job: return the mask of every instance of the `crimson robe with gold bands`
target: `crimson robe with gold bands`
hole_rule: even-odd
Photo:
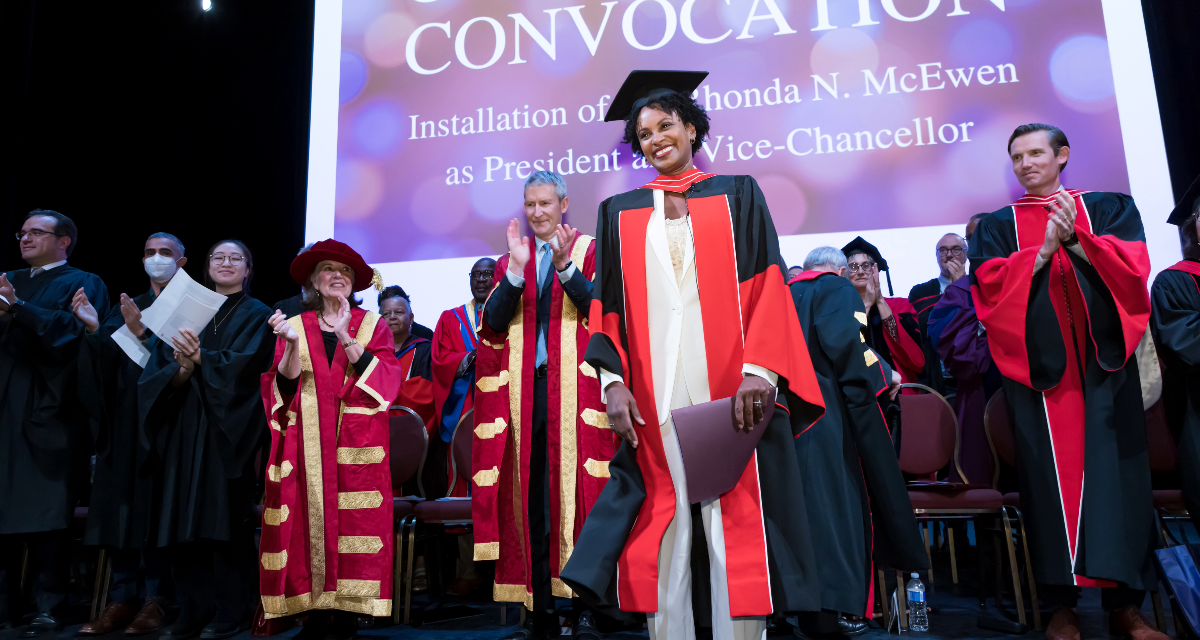
[[[526,286],[506,333],[496,333],[482,321],[476,365],[475,412],[473,440],[472,501],[476,560],[497,560],[494,600],[523,603],[533,609],[529,528],[527,520],[529,483],[542,481],[529,476],[537,331],[536,287]],[[560,578],[560,572],[572,555],[576,540],[591,507],[609,479],[608,466],[619,440],[609,427],[595,369],[583,360],[589,337],[587,315],[577,310],[556,277],[552,277],[547,353],[547,423],[551,559],[551,590],[555,597],[572,597],[572,592]],[[589,280],[594,274],[594,241],[590,236],[578,236],[569,253],[573,262]],[[524,274],[527,283],[537,282],[535,259],[528,262]],[[497,262],[496,273],[505,274],[510,256],[502,256]]]
[[[391,614],[392,514],[388,408],[398,393],[402,373],[395,355],[391,331],[376,313],[353,309],[349,331],[372,358],[362,376],[357,376],[342,347],[337,347],[332,364],[328,361],[316,312],[308,311],[287,321],[300,335],[298,343],[301,372],[298,391],[291,397],[282,396],[276,378],[285,343],[283,337],[277,338],[273,367],[262,376],[262,393],[271,429],[270,459],[266,475],[260,554],[260,588],[262,605],[267,618],[283,617],[314,609],[335,609],[376,616]]]

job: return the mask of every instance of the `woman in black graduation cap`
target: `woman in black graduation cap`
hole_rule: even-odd
[[[843,247],[842,252],[846,255],[848,267],[845,275],[860,293],[867,314],[859,319],[864,340],[892,371],[899,372],[902,383],[914,383],[924,368],[926,358],[921,348],[915,311],[908,299],[883,296],[879,278],[881,272],[886,274],[890,295],[891,289],[889,266],[876,247],[859,236]],[[897,455],[901,445],[899,405],[895,398],[880,396],[880,405],[886,417]]]
[[[1181,231],[1183,260],[1159,273],[1151,288],[1151,327],[1159,355],[1165,367],[1162,398],[1168,421],[1178,446],[1177,468],[1186,506],[1194,521],[1200,525],[1200,179],[1189,190],[1169,218],[1168,222],[1179,226]]]
[[[867,315],[864,325],[864,336],[868,345],[887,362],[890,367],[900,373],[904,383],[915,383],[925,366],[925,357],[921,348],[915,310],[906,298],[883,297],[879,279],[880,273],[886,273],[890,295],[891,287],[889,268],[877,248],[859,236],[841,249],[848,259],[847,278],[851,280],[862,298]]]
[[[624,140],[660,174],[646,186],[608,198],[600,206],[597,225],[597,265],[587,361],[600,376],[610,426],[626,441],[608,467],[610,482],[590,513],[562,578],[574,591],[599,609],[646,613],[651,640],[681,640],[692,633],[692,587],[711,592],[713,637],[720,640],[762,637],[766,615],[819,610],[819,591],[792,437],[818,418],[824,407],[781,268],[777,235],[762,192],[752,176],[714,176],[696,168],[693,160],[709,130],[708,116],[690,95],[707,73],[703,72],[634,71],[626,80],[604,120],[624,120]],[[691,506],[671,410],[735,396],[735,425],[766,430],[738,485],[718,499]],[[708,542],[707,580],[691,578],[692,521]],[[772,386],[779,389],[773,420],[761,425],[763,404],[774,396]],[[764,536],[765,521],[771,521],[771,537]]]
[[[254,508],[257,480],[252,461],[269,431],[260,398],[259,375],[270,366],[272,341],[266,322],[271,309],[248,294],[247,287],[254,273],[251,251],[241,241],[229,240],[216,243],[204,258],[205,284],[227,298],[200,335],[185,330],[171,345],[159,340],[137,384],[141,429],[151,448],[151,462],[158,484],[156,545],[162,547],[176,588],[180,611],[177,621],[163,630],[162,638],[226,638],[248,629],[255,601],[255,532],[257,517]]]

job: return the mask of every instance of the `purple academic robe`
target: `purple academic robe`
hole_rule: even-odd
[[[957,392],[954,403],[962,438],[960,457],[963,472],[974,484],[991,484],[994,473],[994,464],[984,429],[984,413],[987,401],[1000,384],[993,372],[994,366],[988,347],[988,339],[978,320],[971,295],[969,278],[964,276],[947,287],[940,301],[934,306],[930,316],[931,333],[937,333],[936,346],[944,365],[957,382]],[[961,481],[956,471],[952,471],[951,480]],[[994,380],[989,384],[989,372]]]

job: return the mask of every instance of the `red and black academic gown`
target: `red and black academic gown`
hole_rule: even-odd
[[[496,560],[494,599],[503,602],[520,602],[533,608],[529,522],[529,483],[544,481],[530,476],[537,327],[536,287],[527,284],[537,282],[536,260],[529,259],[524,274],[527,285],[506,332],[494,332],[486,321],[481,324],[480,349],[477,356],[476,413],[474,417],[472,498],[475,560]],[[575,549],[575,542],[589,512],[608,480],[608,466],[620,440],[609,427],[596,370],[584,360],[589,338],[588,319],[568,297],[558,277],[552,274],[546,367],[555,373],[547,376],[547,423],[551,591],[556,598],[573,596],[559,575]],[[595,239],[581,234],[572,246],[571,260],[589,280],[595,273]],[[509,266],[508,254],[497,259],[496,274],[504,274]]]
[[[411,334],[396,351],[396,358],[400,365],[401,377],[401,388],[395,404],[412,409],[423,419],[432,436],[434,432],[435,418],[431,360],[431,341]]]
[[[880,566],[910,571],[928,569],[929,563],[878,397],[890,388],[879,360],[860,335],[858,318],[865,314],[861,298],[851,282],[830,272],[805,271],[789,282],[791,294],[827,412],[810,428],[794,440],[805,497],[821,583],[821,608],[868,617],[873,613],[873,562]]]
[[[433,392],[431,357],[432,341],[412,333],[396,351],[396,358],[400,365],[402,382],[395,404],[411,409],[422,419],[429,434],[431,445],[436,433],[436,414]],[[418,495],[424,488],[426,498],[441,498],[445,493],[447,477],[445,464],[425,464],[420,484],[415,479],[394,490],[397,495]],[[404,413],[401,409],[389,410],[389,415],[395,416]],[[439,452],[446,448],[438,445]],[[437,459],[445,460],[444,454]]]
[[[894,338],[884,325],[877,309],[873,306],[867,314],[867,322],[862,329],[868,345],[894,369],[900,373],[903,383],[917,383],[922,375],[925,367],[925,355],[922,349],[916,310],[906,298],[884,298],[886,303],[897,321],[897,334]]]
[[[475,378],[473,369],[461,378],[456,376],[457,370],[467,354],[475,351],[478,345],[478,333],[483,305],[472,300],[464,305],[447,310],[442,313],[435,327],[431,351],[435,421],[430,436],[430,451],[426,461],[436,461],[436,468],[444,468],[446,478],[444,488],[454,484],[454,496],[468,496],[464,483],[454,483],[450,443],[454,431],[461,417],[474,407],[473,383]],[[427,493],[431,491],[431,486],[426,486]]]
[[[1075,230],[1086,259],[1063,247],[1036,273],[1033,267],[1046,232],[1048,196],[1027,196],[981,220],[970,249],[972,293],[978,315],[987,330],[992,357],[999,368],[1015,421],[1019,486],[1037,581],[1055,585],[1110,586],[1116,581],[1140,590],[1154,585],[1151,555],[1156,539],[1139,373],[1133,354],[1145,332],[1151,310],[1146,285],[1150,267],[1141,219],[1131,197],[1122,194],[1069,190],[1077,210]]]
[[[260,588],[262,605],[267,619],[291,615],[314,609],[334,609],[376,616],[389,616],[392,604],[392,513],[388,408],[399,391],[401,370],[395,358],[392,332],[378,314],[353,309],[349,332],[371,358],[360,376],[339,345],[330,363],[316,313],[309,310],[287,321],[297,332],[301,372],[296,393],[289,395],[282,390],[277,374],[285,343],[277,337],[273,366],[261,378],[261,394],[270,425],[271,442],[265,489],[260,548]]]
[[[946,386],[943,379],[943,372],[937,349],[930,340],[928,329],[930,313],[943,296],[943,291],[940,278],[935,278],[912,287],[908,299],[913,307],[925,363],[924,369],[918,382],[925,384],[946,396]]]
[[[658,559],[663,536],[676,511],[676,496],[666,461],[654,396],[648,321],[648,306],[662,302],[647,299],[646,255],[647,229],[653,209],[653,189],[684,193],[691,216],[711,399],[729,398],[738,391],[745,362],[779,374],[777,408],[742,479],[734,489],[721,496],[731,616],[740,617],[794,611],[814,611],[820,608],[820,586],[804,504],[803,483],[796,460],[793,436],[812,425],[823,411],[822,397],[782,273],[776,232],[764,197],[754,178],[747,176],[714,176],[697,170],[681,176],[659,178],[642,188],[609,198],[598,208],[596,281],[589,323],[592,334],[585,359],[594,368],[620,373],[633,394],[646,426],[635,425],[640,444],[636,451],[624,442],[609,465],[610,481],[590,513],[562,580],[591,605],[608,612],[658,612]]]
[[[1151,326],[1159,355],[1165,365],[1163,399],[1168,421],[1177,445],[1177,469],[1185,502],[1194,522],[1200,520],[1200,261],[1185,260],[1161,272],[1156,278],[1151,290],[1152,311]]]

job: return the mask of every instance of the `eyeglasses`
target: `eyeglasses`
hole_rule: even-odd
[[[38,229],[31,229],[26,231],[19,231],[15,233],[15,237],[19,242],[23,239],[25,235],[28,235],[35,240],[48,235],[53,235],[57,237],[62,237],[64,235]]]
[[[238,254],[215,254],[210,256],[210,263],[214,266],[220,266],[227,260],[233,266],[239,266],[245,261],[245,257]]]
[[[473,271],[469,272],[470,279],[489,280],[494,277],[494,271],[489,270],[485,271],[479,270],[481,271]]]
[[[961,257],[966,253],[967,249],[963,247],[959,247],[939,247],[936,251],[938,255],[943,257],[947,255],[951,255],[955,257]]]
[[[877,264],[873,262],[869,261],[860,264],[852,262],[848,264],[848,271],[851,273],[855,273],[860,271],[864,273],[868,273]]]

